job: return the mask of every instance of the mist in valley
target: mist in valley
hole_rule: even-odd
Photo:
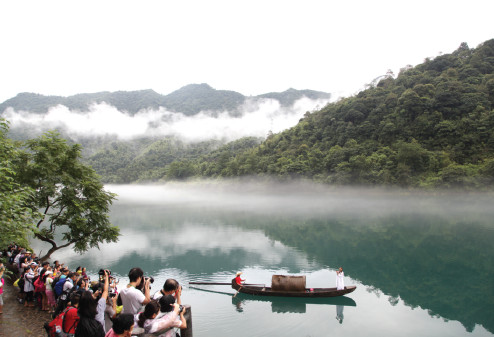
[[[248,136],[265,138],[270,131],[274,133],[280,132],[297,124],[306,112],[321,108],[329,102],[325,100],[314,100],[306,98],[298,99],[291,107],[282,107],[277,100],[271,99],[254,100],[246,99],[245,103],[239,108],[239,112],[219,111],[204,111],[190,116],[180,113],[168,111],[163,108],[156,110],[142,110],[133,115],[105,103],[91,105],[88,111],[71,110],[65,106],[59,105],[52,108],[46,114],[42,114],[26,111],[17,111],[8,107],[2,115],[11,123],[11,132],[15,133],[28,131],[31,138],[49,130],[57,129],[68,135],[75,140],[90,137],[112,136],[122,140],[131,140],[143,137],[175,137],[186,142],[199,142],[213,139],[225,141],[231,141]]]

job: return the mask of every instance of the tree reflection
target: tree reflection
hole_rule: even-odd
[[[390,303],[396,303],[398,298],[402,299],[407,306],[427,308],[431,316],[440,315],[444,319],[460,321],[469,332],[473,331],[475,324],[480,324],[490,331],[494,332],[494,318],[492,278],[494,274],[494,232],[492,225],[477,221],[453,220],[438,216],[423,216],[410,214],[369,219],[355,218],[323,219],[314,219],[299,221],[274,221],[263,226],[266,235],[285,244],[303,251],[312,259],[333,268],[342,265],[346,266],[347,275],[366,284],[377,288],[390,297]]]

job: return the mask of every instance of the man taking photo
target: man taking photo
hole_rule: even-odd
[[[138,313],[140,308],[150,302],[150,279],[145,277],[144,282],[144,293],[137,289],[143,280],[144,274],[141,268],[132,268],[129,272],[129,283],[126,288],[121,290],[119,296],[121,300],[123,306],[122,313],[129,313],[134,315]]]

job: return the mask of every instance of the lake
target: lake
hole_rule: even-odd
[[[184,286],[183,303],[191,304],[194,336],[400,336],[493,336],[494,330],[494,194],[412,192],[400,190],[338,189],[300,182],[281,185],[254,183],[225,183],[203,182],[186,184],[111,186],[105,188],[120,195],[110,214],[112,223],[120,227],[122,235],[118,243],[105,244],[82,255],[64,249],[51,257],[63,261],[72,269],[82,264],[94,276],[100,268],[109,268],[120,281],[120,286],[126,286],[129,268],[138,266],[155,279],[151,293],[160,290],[166,278],[175,278]],[[239,270],[248,283],[270,284],[272,274],[307,275],[307,287],[333,287],[336,283],[336,269],[341,266],[345,270],[345,285],[357,285],[356,291],[344,297],[312,300],[281,298],[262,298],[235,293],[229,286],[189,286],[188,281],[229,282]],[[44,248],[34,242],[37,251]]]

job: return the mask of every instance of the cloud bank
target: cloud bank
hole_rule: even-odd
[[[34,129],[39,133],[55,129],[62,130],[75,138],[91,136],[115,136],[123,140],[128,140],[145,136],[174,136],[189,142],[195,142],[213,139],[218,139],[230,141],[247,136],[266,137],[269,131],[277,133],[296,125],[305,113],[321,107],[328,103],[328,100],[314,100],[303,98],[294,103],[291,107],[282,107],[277,100],[267,99],[259,101],[247,100],[240,109],[240,116],[233,116],[227,111],[214,114],[206,111],[190,116],[168,111],[163,108],[156,110],[142,110],[133,116],[121,111],[114,107],[105,103],[93,104],[87,112],[71,110],[65,106],[59,105],[50,109],[47,114],[39,114],[26,111],[16,111],[10,108],[5,111],[4,117],[11,122],[11,128]]]

